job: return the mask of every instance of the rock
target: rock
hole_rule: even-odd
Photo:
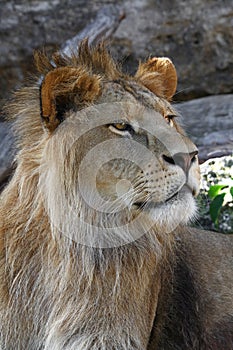
[[[104,7],[100,10],[98,12],[96,16],[95,20],[90,23],[80,32],[71,39],[66,41],[61,47],[60,51],[67,56],[71,57],[73,53],[79,46],[79,44],[83,39],[88,38],[88,42],[90,46],[95,45],[101,40],[109,39],[112,35],[117,29],[121,21],[125,18],[125,14],[122,9],[118,6],[109,5]]]
[[[0,125],[0,175],[9,167],[12,162],[14,155],[14,139],[13,134],[10,129],[10,124],[1,122]]]
[[[13,162],[15,154],[14,139],[13,133],[12,132],[10,128],[10,124],[5,122],[6,123],[0,122],[0,190],[10,176],[14,167]]]
[[[150,55],[168,56],[172,58],[178,70],[179,82],[177,100],[203,96],[207,95],[233,92],[232,77],[233,57],[232,4],[231,0],[220,1],[214,0],[205,1],[199,0],[186,0],[160,1],[138,0],[134,1],[126,0],[117,0],[124,9],[126,16],[114,36],[112,46],[112,53],[121,59],[126,70],[131,72],[135,70],[138,60]],[[53,51],[58,48],[68,39],[73,37],[95,18],[97,11],[105,5],[116,4],[114,0],[92,0],[88,1],[80,0],[49,1],[41,0],[26,0],[14,1],[2,0],[0,15],[0,72],[1,76],[0,99],[4,99],[9,96],[9,92],[26,79],[33,71],[32,58],[33,50],[44,48],[49,51]]]
[[[176,105],[176,108],[184,118],[182,118],[185,129],[192,139],[197,145],[199,149],[199,155],[201,162],[202,162],[210,158],[219,157],[226,155],[232,155],[233,151],[233,94],[227,95],[210,96],[182,103]]]
[[[115,35],[115,45],[120,47],[120,51],[128,55],[128,59],[124,61],[130,71],[135,67],[136,61],[150,55],[167,56],[173,60],[177,68],[179,80],[177,100],[194,98],[208,95],[224,93],[229,93],[233,91],[232,79],[233,75],[233,36],[232,23],[233,17],[232,4],[232,0],[227,0],[223,2],[215,0],[204,1],[200,0],[186,0],[160,1],[138,0],[133,2],[128,0],[123,2],[126,9],[126,19],[122,22]]]
[[[106,0],[95,1],[75,0],[64,1],[54,0],[49,1],[39,0],[26,0],[14,1],[2,0],[0,14],[0,72],[1,76],[0,97],[0,105],[2,105],[4,100],[9,97],[10,91],[18,87],[27,80],[30,74],[34,74],[33,59],[33,51],[36,49],[44,49],[49,52],[53,52],[60,48],[68,39],[72,38],[85,28],[89,22],[94,20],[98,11],[108,4],[108,8],[113,6]],[[97,34],[104,36],[97,30]],[[116,9],[115,2],[111,1]],[[95,33],[91,32],[92,36]]]

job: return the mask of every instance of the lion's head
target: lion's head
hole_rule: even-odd
[[[89,49],[87,42],[82,42],[78,55],[68,58],[58,54],[54,55],[52,63],[43,54],[36,54],[36,64],[43,78],[40,88],[40,105],[38,105],[37,91],[30,90],[31,100],[27,95],[27,106],[22,109],[16,122],[22,149],[19,158],[19,165],[37,167],[39,189],[53,228],[84,244],[98,246],[112,246],[133,241],[140,237],[152,226],[157,227],[158,231],[170,232],[180,224],[186,224],[193,216],[195,212],[194,196],[198,193],[199,183],[199,171],[196,148],[179,125],[178,115],[169,102],[176,91],[177,79],[175,67],[168,58],[153,58],[140,64],[135,76],[128,76],[120,71],[102,45],[95,49]],[[19,94],[22,101],[22,94],[28,95],[26,90]],[[76,235],[79,226],[80,238]]]

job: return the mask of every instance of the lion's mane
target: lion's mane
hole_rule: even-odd
[[[49,215],[45,203],[47,197],[58,194],[57,200],[51,200],[54,206],[59,205],[59,194],[73,178],[75,169],[71,166],[66,169],[66,174],[59,172],[59,166],[63,161],[61,153],[54,151],[55,144],[51,149],[52,155],[47,153],[50,135],[46,132],[41,122],[40,85],[36,84],[16,92],[14,100],[8,107],[7,113],[13,121],[18,150],[17,167],[14,176],[2,194],[0,209],[0,257],[1,266],[0,271],[2,283],[0,289],[1,305],[1,328],[3,349],[44,349],[48,350],[69,349],[113,349],[111,335],[115,337],[114,349],[141,349],[146,346],[148,330],[151,326],[148,321],[139,311],[144,309],[150,314],[157,300],[150,302],[151,295],[145,300],[145,289],[151,290],[151,280],[156,281],[159,275],[160,268],[171,245],[171,235],[165,236],[161,233],[151,232],[137,241],[126,245],[109,249],[102,249],[79,244],[53,227],[53,213],[57,214],[56,207],[52,207]],[[79,70],[98,75],[97,79],[105,77],[117,79],[123,76],[102,46],[89,51],[84,43],[77,56],[66,60],[60,56],[54,56],[53,60],[58,67],[79,65]],[[54,68],[45,56],[37,54],[36,59],[39,72],[45,74]],[[44,157],[56,165],[52,180],[45,176],[46,167],[42,161]],[[60,144],[65,143],[68,131],[64,130],[60,135]],[[81,85],[83,90],[87,84],[85,76]],[[74,227],[73,232],[79,234],[80,227]],[[51,193],[45,193],[44,189],[51,187]],[[117,335],[113,331],[118,327]],[[126,311],[129,317],[124,318]],[[155,295],[159,285],[155,287]],[[136,302],[130,303],[131,298]],[[99,320],[97,328],[96,320]],[[69,191],[73,190],[68,186]]]

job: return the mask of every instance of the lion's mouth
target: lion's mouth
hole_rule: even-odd
[[[166,199],[164,203],[166,203],[170,201],[175,199],[175,197],[176,199],[179,193],[179,191],[178,191],[175,193],[167,199]]]
[[[193,192],[188,185],[184,185],[181,189],[173,194],[168,198],[165,200],[161,202],[156,202],[156,201],[152,199],[148,199],[147,201],[139,202],[141,201],[136,202],[133,204],[135,208],[140,210],[141,209],[154,207],[158,207],[164,204],[175,202],[180,194],[182,197],[182,193],[189,192],[191,192],[193,196]]]
[[[133,203],[133,206],[138,209],[143,209],[147,207],[149,208],[159,206],[165,203],[167,203],[176,199],[179,193],[180,192],[177,192],[170,197],[164,201],[162,202],[156,202],[153,200],[149,200],[142,202],[137,202]]]

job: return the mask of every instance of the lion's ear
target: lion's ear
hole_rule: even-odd
[[[46,74],[41,86],[41,116],[49,130],[53,131],[59,124],[63,120],[65,112],[80,105],[80,106],[86,102],[92,102],[98,95],[100,91],[100,78],[95,75],[90,75],[82,68],[64,67],[60,67],[52,70]]]
[[[175,67],[169,58],[163,57],[158,58],[154,57],[143,63],[140,63],[137,71],[135,77],[139,79],[142,84],[144,85],[155,94],[170,101],[176,90],[177,84],[177,75]]]

